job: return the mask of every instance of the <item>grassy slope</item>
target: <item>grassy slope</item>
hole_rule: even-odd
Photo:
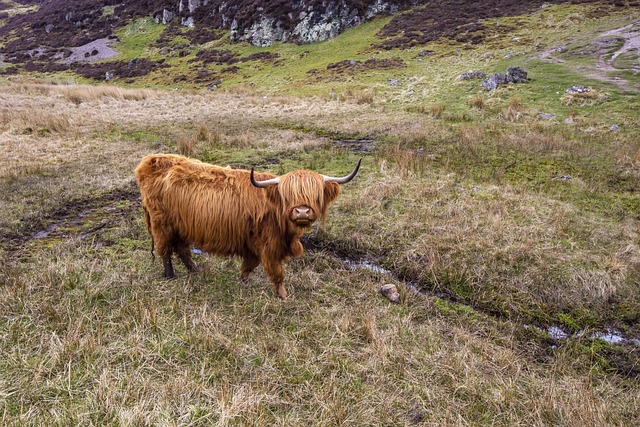
[[[623,25],[633,18],[622,12],[593,21],[588,6],[549,7],[533,15],[500,21],[521,30],[491,38],[487,46],[469,50],[444,42],[426,47],[437,54],[415,61],[419,49],[378,53],[368,48],[383,20],[354,29],[331,41],[310,46],[279,45],[268,49],[286,58],[283,66],[240,64],[241,71],[223,82],[229,91],[216,94],[23,84],[2,86],[2,141],[0,189],[6,196],[0,205],[3,269],[0,273],[0,416],[3,424],[226,425],[388,425],[412,424],[585,425],[633,425],[639,423],[638,348],[608,344],[585,333],[558,342],[544,332],[548,325],[561,325],[566,331],[601,330],[613,325],[630,337],[639,337],[638,244],[638,101],[611,85],[579,76],[569,55],[559,64],[538,60],[535,51],[590,39],[588,34]],[[294,297],[288,301],[275,300],[260,268],[245,288],[236,282],[240,262],[198,257],[203,272],[170,283],[160,279],[160,265],[149,261],[148,244],[130,171],[145,153],[182,151],[211,162],[241,166],[254,164],[277,173],[300,167],[341,175],[361,156],[330,140],[339,137],[373,136],[375,149],[366,158],[361,176],[347,187],[330,214],[326,227],[313,231],[311,241],[322,248],[288,264],[287,286]],[[404,57],[405,69],[330,76],[310,86],[307,70],[346,59],[363,60],[377,56]],[[469,69],[497,72],[511,65],[524,65],[532,79],[528,84],[481,93],[476,82],[459,82],[456,75]],[[158,54],[146,44],[160,34],[156,24],[139,22],[120,34],[124,58]],[[339,260],[343,256],[372,258],[431,293],[414,294],[401,279],[365,270],[351,270]],[[608,95],[593,106],[562,103],[563,89],[579,82]],[[391,305],[375,293],[384,282],[400,286],[401,304]],[[234,48],[246,56],[259,50],[219,41],[207,48]],[[165,75],[155,74],[137,83],[172,86]],[[168,59],[187,73],[189,57]],[[509,51],[527,53],[508,60],[502,56]],[[538,118],[541,111],[555,115],[550,121]]]

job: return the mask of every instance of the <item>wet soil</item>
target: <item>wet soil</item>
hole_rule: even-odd
[[[122,219],[132,217],[135,211],[141,209],[140,196],[138,190],[133,183],[125,188],[116,189],[97,197],[73,200],[68,201],[60,207],[48,213],[37,219],[31,219],[29,227],[12,235],[4,235],[0,236],[4,249],[11,253],[19,253],[33,243],[44,244],[48,241],[53,241],[75,237],[84,238],[95,235],[102,230],[116,228]]]

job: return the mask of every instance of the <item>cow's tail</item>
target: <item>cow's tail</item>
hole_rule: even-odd
[[[143,210],[146,226],[148,231],[151,238],[151,246],[150,250],[153,262],[154,260],[155,262],[154,245],[154,240],[153,235],[151,229],[151,220],[150,215],[147,209],[143,205]]]

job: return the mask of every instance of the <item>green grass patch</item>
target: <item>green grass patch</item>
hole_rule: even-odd
[[[156,24],[153,18],[149,17],[139,19],[116,31],[119,40],[115,45],[116,49],[120,52],[118,59],[128,60],[132,59],[145,57],[156,58],[158,54],[155,49],[150,48],[153,44],[160,36],[165,27],[161,24]]]

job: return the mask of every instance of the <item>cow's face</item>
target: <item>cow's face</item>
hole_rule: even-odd
[[[283,212],[293,226],[305,228],[310,226],[319,216],[323,216],[326,212],[326,207],[333,199],[328,200],[325,196],[325,183],[322,176],[314,172],[301,170],[302,171],[295,171],[283,176],[277,187]]]
[[[294,171],[280,177],[259,181],[255,180],[253,168],[251,170],[250,180],[253,185],[260,188],[266,188],[269,201],[282,210],[282,214],[286,219],[290,227],[297,228],[308,228],[313,222],[319,218],[325,219],[328,207],[337,198],[341,190],[340,184],[348,183],[358,172],[360,165],[361,159],[352,172],[345,177],[337,178],[323,175],[307,170],[300,170]]]

